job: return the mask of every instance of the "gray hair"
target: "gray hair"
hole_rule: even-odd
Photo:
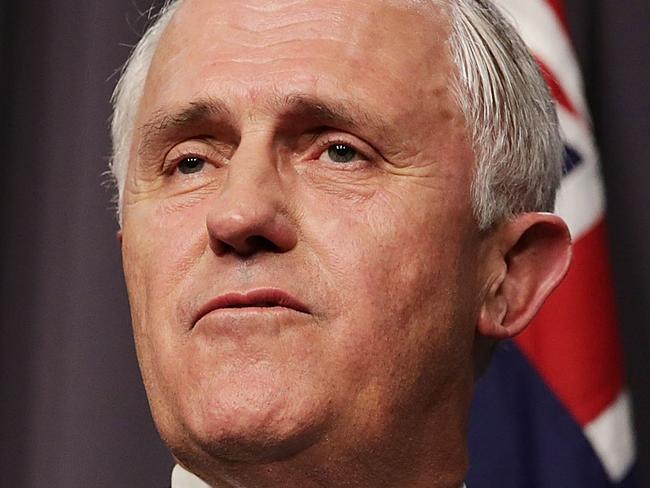
[[[155,22],[149,27],[133,50],[129,58],[123,67],[121,76],[112,95],[113,113],[111,123],[111,130],[113,150],[110,166],[110,170],[117,189],[117,201],[118,217],[121,224],[123,198],[130,152],[137,113],[144,94],[145,82],[155,53],[160,40],[174,14],[183,0],[167,0],[159,13],[155,18]]]
[[[487,229],[520,213],[532,211],[552,211],[556,192],[560,182],[563,151],[554,104],[540,70],[519,36],[489,0],[431,0],[447,6],[450,15],[452,31],[449,41],[449,49],[458,68],[451,85],[452,92],[464,116],[476,159],[471,191],[474,215],[480,228]],[[110,168],[118,190],[118,213],[120,217],[130,149],[136,116],[144,91],[145,82],[157,45],[173,15],[184,0],[169,0],[135,48],[125,66],[112,98],[114,110],[112,122],[113,156]]]

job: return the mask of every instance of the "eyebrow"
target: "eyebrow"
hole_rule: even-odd
[[[298,93],[294,94],[273,96],[261,109],[261,113],[280,113],[283,119],[305,119],[321,125],[331,126],[363,133],[370,132],[378,136],[386,136],[388,127],[380,116],[373,114],[357,103],[344,100],[326,100],[307,94]],[[141,141],[139,152],[145,152],[168,134],[172,134],[192,126],[218,121],[230,121],[235,117],[223,100],[209,97],[191,101],[186,106],[175,112],[163,110],[156,111],[151,118],[139,128],[141,135]]]
[[[185,128],[212,120],[228,120],[232,114],[223,101],[212,98],[203,98],[190,102],[187,106],[175,112],[171,112],[163,110],[157,110],[149,120],[139,127],[139,131],[141,135],[141,140],[139,152],[144,152],[167,134],[176,132]]]
[[[382,118],[371,113],[356,102],[340,100],[324,100],[308,94],[292,94],[273,98],[268,108],[272,110],[279,110],[287,117],[308,119],[326,125],[350,129],[362,132],[370,129],[384,133],[386,128]]]

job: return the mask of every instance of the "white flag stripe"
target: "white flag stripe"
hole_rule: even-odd
[[[584,165],[573,171],[569,176],[564,179],[556,200],[556,213],[565,220],[570,230],[573,241],[577,240],[592,229],[604,217],[605,198],[601,179],[596,167]],[[590,207],[585,207],[575,204],[576,201],[590,201]]]
[[[612,482],[619,483],[626,477],[633,465],[636,457],[634,436],[632,422],[632,412],[630,399],[627,391],[623,391],[615,401],[597,418],[584,428],[585,434],[591,443]]]
[[[559,107],[558,112],[563,133],[566,141],[582,157],[582,161],[576,168],[563,178],[557,197],[555,211],[566,221],[574,240],[578,239],[595,226],[603,217],[605,210],[605,192],[598,162],[598,157],[591,134],[584,121],[565,110]]]
[[[558,20],[552,7],[544,0],[494,0],[504,14],[515,26],[529,48],[548,68],[565,92],[568,98],[582,117],[589,121],[589,114],[583,92],[582,77],[573,50],[571,43],[563,27]]]

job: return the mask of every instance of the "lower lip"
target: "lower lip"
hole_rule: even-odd
[[[300,319],[305,314],[294,309],[280,306],[268,307],[253,307],[237,307],[216,309],[202,316],[196,323],[194,328],[213,334],[241,337],[258,333],[270,333],[277,332],[293,324],[296,319]]]

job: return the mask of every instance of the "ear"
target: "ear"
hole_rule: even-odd
[[[505,223],[493,231],[489,239],[486,263],[486,289],[478,321],[478,331],[481,335],[495,339],[503,339],[512,337],[522,332],[540,308],[547,297],[560,282],[566,273],[571,259],[571,238],[566,223],[556,215],[545,213],[525,213]]]
[[[123,232],[121,228],[117,231],[116,236],[116,238],[121,248],[123,241]]]

